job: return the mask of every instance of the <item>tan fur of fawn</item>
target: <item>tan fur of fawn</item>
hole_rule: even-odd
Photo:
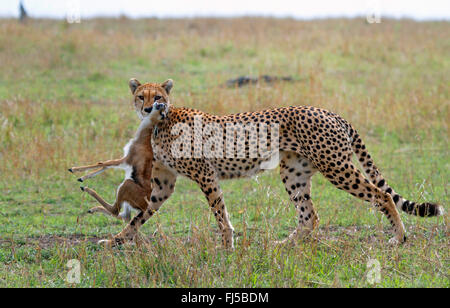
[[[93,165],[69,168],[69,171],[74,172],[82,171],[97,168],[99,169],[79,179],[82,183],[86,179],[96,175],[110,168],[117,168],[124,169],[126,173],[125,178],[118,188],[116,200],[112,205],[108,203],[93,190],[87,187],[81,186],[81,190],[86,192],[97,200],[102,205],[93,208],[88,211],[90,213],[100,212],[124,219],[126,221],[130,221],[131,208],[141,211],[145,211],[148,205],[145,199],[150,197],[152,189],[150,180],[152,167],[153,153],[151,145],[151,138],[154,128],[150,116],[143,119],[135,136],[124,148],[125,156],[120,159],[101,162]],[[124,211],[119,214],[122,207]]]
[[[112,205],[108,203],[93,190],[87,187],[80,187],[82,191],[86,192],[96,199],[102,205],[93,208],[88,211],[90,213],[101,212],[107,214],[129,221],[131,216],[131,207],[141,212],[146,211],[148,204],[147,199],[150,198],[152,190],[150,178],[151,179],[153,152],[151,144],[151,137],[154,131],[154,118],[160,118],[163,112],[162,108],[163,104],[158,103],[157,98],[162,97],[157,95],[157,90],[151,98],[155,101],[152,107],[143,109],[140,115],[142,121],[137,131],[135,137],[124,147],[124,156],[120,159],[106,161],[91,165],[70,168],[69,171],[73,173],[97,168],[98,169],[78,179],[78,181],[82,182],[99,174],[110,168],[120,168],[126,171],[125,179],[118,188],[116,200]],[[130,88],[133,93],[135,89],[132,80],[130,80]],[[122,207],[124,211],[119,214]]]

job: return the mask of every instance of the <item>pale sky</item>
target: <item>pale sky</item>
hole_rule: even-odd
[[[369,9],[379,11],[381,18],[386,17],[400,18],[405,17],[421,20],[432,19],[450,19],[450,0],[304,0],[225,0],[135,0],[23,0],[25,7],[31,17],[39,17],[64,18],[70,9],[79,7],[80,19],[98,16],[108,16],[115,17],[121,15],[125,15],[132,18],[145,17],[185,17],[208,16],[240,16],[247,15],[256,16],[291,17],[303,19],[333,17],[345,17],[366,16]],[[19,0],[0,0],[0,17],[17,17]]]

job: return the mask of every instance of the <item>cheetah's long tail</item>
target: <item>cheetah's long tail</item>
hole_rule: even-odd
[[[441,216],[444,212],[443,207],[435,203],[431,203],[427,202],[423,203],[418,203],[407,200],[393,190],[387,183],[374,163],[363,142],[360,136],[353,129],[352,148],[358,159],[358,160],[367,176],[370,178],[371,182],[382,190],[390,194],[397,208],[400,209],[409,214],[424,217]]]

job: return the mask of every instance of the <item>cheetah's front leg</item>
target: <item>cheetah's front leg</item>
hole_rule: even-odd
[[[222,233],[222,243],[224,248],[229,249],[234,249],[233,237],[234,229],[231,224],[227,210],[224,202],[223,195],[222,191],[216,178],[210,182],[199,183],[208,201],[210,208],[214,215],[218,224],[220,232]]]

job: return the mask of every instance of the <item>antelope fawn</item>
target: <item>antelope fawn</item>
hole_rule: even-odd
[[[125,179],[119,186],[114,204],[109,204],[93,190],[87,187],[81,186],[81,190],[87,193],[96,199],[101,205],[90,209],[88,213],[102,212],[122,219],[126,221],[130,220],[132,208],[142,212],[147,209],[148,203],[152,190],[151,183],[153,152],[151,144],[151,138],[155,128],[154,122],[158,118],[165,117],[164,104],[157,102],[162,98],[164,89],[155,83],[155,88],[145,97],[141,97],[142,102],[135,102],[136,108],[138,104],[142,103],[142,109],[139,115],[142,120],[135,135],[124,148],[124,155],[122,158],[100,162],[90,165],[75,167],[68,169],[72,173],[84,171],[97,168],[98,169],[79,178],[78,181],[82,182],[99,174],[110,168],[117,168],[125,170]],[[144,100],[151,99],[155,102],[151,107],[144,108]],[[132,94],[136,89],[133,78],[129,83]],[[122,208],[122,213],[118,214]]]

